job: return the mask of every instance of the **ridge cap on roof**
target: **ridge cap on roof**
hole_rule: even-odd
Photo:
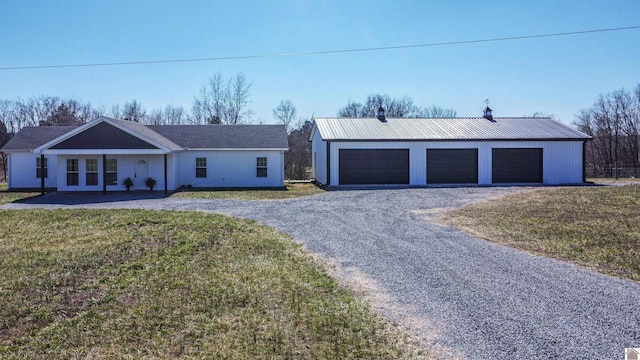
[[[478,117],[386,117],[386,120],[439,120],[462,119],[468,120],[472,119],[476,119],[481,120],[486,118],[480,116]],[[340,120],[344,119],[355,120],[379,120],[375,117],[317,117],[316,120],[321,119],[333,119]],[[551,120],[558,121],[550,117],[528,117],[524,116],[520,117],[514,116],[508,116],[498,117],[494,116],[493,119],[538,119]]]

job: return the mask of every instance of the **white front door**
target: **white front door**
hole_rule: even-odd
[[[144,158],[135,159],[134,170],[134,189],[146,189],[144,182],[148,175],[148,159]]]

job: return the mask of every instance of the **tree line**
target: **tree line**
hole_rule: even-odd
[[[577,129],[593,137],[592,141],[587,142],[585,158],[588,176],[603,177],[617,177],[640,176],[640,138],[639,134],[640,124],[640,83],[632,90],[621,89],[605,94],[600,94],[591,107],[580,110],[576,116],[574,123]]]
[[[61,98],[56,96],[42,95],[26,99],[0,99],[0,147],[4,146],[14,134],[24,127],[47,126],[80,126],[100,116],[107,116],[152,125],[193,125],[222,124],[235,125],[252,123],[253,110],[249,107],[251,84],[242,73],[227,78],[221,73],[217,73],[205,83],[194,97],[191,110],[180,106],[167,105],[161,108],[146,109],[140,101],[133,99],[122,104],[114,104],[109,108],[102,106],[94,106],[89,102],[73,98]],[[307,117],[299,116],[296,108],[291,100],[282,100],[272,111],[272,118],[286,127],[290,151],[285,152],[285,179],[308,179],[311,174],[311,145],[308,141],[314,121],[314,116]],[[437,106],[425,107],[417,106],[410,97],[394,98],[385,94],[369,94],[362,103],[349,100],[345,106],[337,110],[337,117],[376,117],[378,107],[384,107],[387,117],[456,117],[455,110],[442,108]],[[0,182],[6,182],[6,154],[0,152]]]

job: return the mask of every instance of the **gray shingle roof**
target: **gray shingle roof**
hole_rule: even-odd
[[[21,151],[32,150],[78,127],[76,126],[44,126],[42,127],[27,127],[23,128],[9,140],[1,150],[14,151]]]
[[[126,128],[149,140],[153,141],[172,150],[195,149],[288,149],[288,144],[286,132],[284,125],[146,125],[129,121],[104,117],[110,121]],[[28,127],[22,129],[1,149],[11,151],[23,151],[32,150],[76,128],[72,126],[44,126],[42,127]]]
[[[149,125],[148,127],[152,130],[185,148],[194,149],[213,149],[217,148],[234,149],[284,149],[288,148],[288,142],[286,132],[284,125]]]
[[[588,140],[590,137],[564,124],[549,118],[508,118],[496,117],[493,122],[483,118],[388,118],[386,122],[382,122],[375,118],[317,118],[315,124],[323,140],[341,141],[386,140],[519,140]]]
[[[182,149],[181,147],[169,139],[163,136],[152,130],[146,125],[131,121],[105,117],[113,122],[130,130],[142,136],[143,137],[155,142],[172,150],[178,150]]]

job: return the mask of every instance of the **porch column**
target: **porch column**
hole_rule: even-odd
[[[166,196],[168,193],[168,184],[167,165],[167,155],[165,152],[164,157],[164,192]]]
[[[45,165],[44,167],[45,158],[44,154],[41,153],[40,158],[40,175],[41,181],[41,195],[44,195],[45,193]]]
[[[103,164],[102,168],[103,178],[102,176],[103,188],[103,194],[105,194],[107,193],[106,174],[106,154],[103,154],[102,159],[102,164]]]

